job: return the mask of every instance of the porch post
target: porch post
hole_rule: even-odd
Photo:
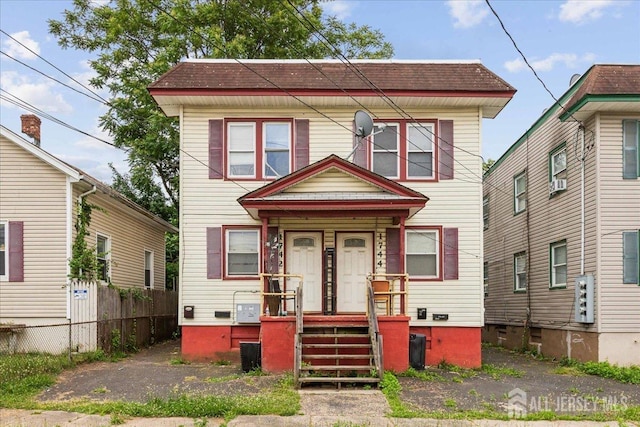
[[[261,255],[262,253],[261,272],[264,273],[269,273],[268,269],[266,268],[267,256],[268,228],[268,218],[262,218],[261,237],[262,246]],[[268,281],[264,279],[263,284],[263,292],[269,292],[268,285],[267,286]]]
[[[400,239],[399,237],[400,245],[400,271],[403,275],[406,271],[405,270],[405,219],[406,219],[403,215],[400,219]],[[400,299],[400,306],[401,314],[404,315],[405,313],[405,294],[401,292]],[[403,276],[400,281],[400,291],[404,293],[406,286],[405,281],[405,277]]]

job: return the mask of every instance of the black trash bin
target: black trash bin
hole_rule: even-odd
[[[254,369],[261,367],[261,346],[260,342],[240,342],[240,351],[241,363],[243,372],[248,372]]]
[[[409,345],[409,361],[411,367],[417,370],[424,370],[425,368],[426,335],[421,334],[410,334]]]

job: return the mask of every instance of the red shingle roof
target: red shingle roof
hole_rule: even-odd
[[[587,95],[640,95],[640,65],[594,65],[588,70],[583,83],[566,105],[569,110]]]
[[[364,91],[381,90],[385,92],[437,92],[514,93],[514,88],[478,62],[418,62],[385,60],[375,61],[353,61],[349,64],[337,61],[326,61],[254,60],[198,60],[179,63],[149,87],[152,92],[167,90],[222,91],[267,91],[280,90],[295,91],[299,90],[312,91]]]

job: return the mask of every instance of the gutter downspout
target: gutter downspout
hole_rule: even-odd
[[[580,275],[584,277],[585,259],[585,156],[585,129],[581,124],[579,127],[579,131],[581,131],[581,154],[580,158],[581,164],[581,244],[580,267]]]

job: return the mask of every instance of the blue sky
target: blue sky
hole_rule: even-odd
[[[526,66],[484,1],[351,1],[343,0],[323,3],[325,10],[348,23],[353,22],[379,29],[394,46],[396,59],[433,59],[460,60],[477,59],[517,89],[516,95],[496,119],[483,121],[483,154],[485,158],[497,159],[554,101]],[[567,90],[571,75],[584,73],[593,63],[640,63],[640,0],[499,1],[493,0],[492,5],[524,54],[554,95],[558,97]],[[105,111],[99,103],[81,95],[1,55],[0,66],[2,95],[17,97],[74,127],[103,139],[111,139],[99,129],[98,118]],[[64,10],[71,7],[71,0],[0,0],[0,28],[79,81],[87,82],[93,72],[87,65],[88,53],[61,49],[54,38],[48,34],[47,19],[60,19]],[[111,173],[106,163],[113,162],[122,173],[127,171],[125,154],[105,144],[43,118],[42,129],[42,148],[106,182],[111,182]],[[71,80],[16,44],[2,33],[0,40],[1,51],[69,85],[75,85]],[[6,102],[0,101],[0,118],[2,125],[20,134],[20,115],[26,112]]]

